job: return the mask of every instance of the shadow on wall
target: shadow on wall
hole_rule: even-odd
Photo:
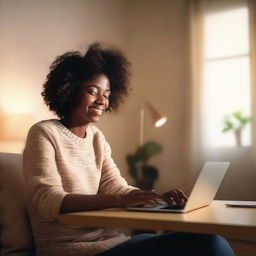
[[[215,150],[211,152],[205,153],[204,158],[208,161],[230,161],[231,163],[229,168],[217,194],[215,199],[226,200],[256,200],[256,188],[255,184],[256,176],[256,172],[254,167],[256,163],[255,157],[256,153],[251,147],[242,147],[236,148],[230,147],[230,148]]]

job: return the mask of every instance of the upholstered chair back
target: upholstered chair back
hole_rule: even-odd
[[[30,256],[34,255],[32,234],[26,210],[26,188],[23,180],[22,171],[22,154],[0,153],[0,240],[0,248],[2,256]]]

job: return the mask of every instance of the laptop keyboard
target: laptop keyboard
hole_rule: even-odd
[[[179,206],[176,205],[172,206],[166,206],[160,209],[171,209],[169,210],[175,209],[180,210],[184,209],[185,206],[183,205],[184,206]]]
[[[139,206],[139,208],[143,208],[154,209],[167,209],[165,210],[171,209],[169,210],[175,209],[180,210],[184,209],[185,206],[184,205],[182,206],[175,205],[171,206],[164,204],[166,205],[145,205]]]

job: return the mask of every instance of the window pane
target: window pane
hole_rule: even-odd
[[[248,19],[248,8],[244,7],[215,13],[211,13],[204,16],[204,55],[206,59],[224,57],[236,55],[247,54],[249,51],[249,42]]]
[[[208,146],[235,146],[235,139],[232,131],[225,133],[221,133],[224,126],[223,120],[226,115],[229,115],[236,111],[241,111],[245,115],[251,115],[250,84],[249,57],[242,57],[234,59],[206,62],[204,68],[203,85],[204,83],[203,94],[202,118],[203,122],[203,143]],[[249,145],[251,140],[250,137],[250,125],[247,125],[245,129],[242,132],[243,145]]]

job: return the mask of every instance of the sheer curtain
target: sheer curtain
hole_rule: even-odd
[[[191,70],[192,98],[191,102],[192,104],[191,108],[192,112],[191,125],[191,160],[193,168],[197,169],[201,163],[201,151],[200,147],[201,141],[201,130],[199,125],[200,121],[200,109],[201,93],[202,69],[203,37],[202,33],[203,29],[202,21],[203,17],[203,4],[202,0],[191,0],[190,3],[190,47],[191,57],[190,55],[191,63]]]
[[[191,31],[191,63],[192,85],[192,105],[191,144],[191,157],[195,177],[197,172],[205,161],[231,161],[231,165],[217,196],[219,199],[242,200],[256,200],[256,189],[254,183],[256,176],[256,162],[255,158],[256,154],[255,148],[256,142],[255,122],[254,117],[256,110],[256,50],[256,4],[254,0],[190,0]],[[214,117],[215,112],[219,112],[223,109],[223,117],[233,104],[236,107],[237,102],[237,108],[244,108],[243,110],[248,112],[252,119],[250,123],[242,132],[247,139],[248,143],[241,147],[236,147],[232,132],[223,135],[220,128],[222,126],[220,117]],[[242,17],[244,23],[249,22],[249,26],[248,51],[246,49],[246,42],[240,42],[245,44],[245,49],[240,52],[233,54],[232,49],[237,43],[237,49],[241,46],[236,39],[229,47],[229,42],[225,38],[226,35],[225,28],[230,19],[225,14],[230,15],[239,15],[236,17]],[[207,39],[206,23],[213,22],[207,17],[219,19],[220,25],[215,33],[211,34]],[[220,45],[220,51],[215,51],[215,55],[209,55],[209,47],[211,47],[211,42],[215,42]],[[237,87],[239,76],[243,71],[245,75],[239,84],[244,88]],[[227,94],[227,105],[222,107],[221,98]],[[241,94],[244,102],[240,102],[236,99],[235,90],[237,95]],[[227,79],[227,86],[225,87],[220,83]],[[232,21],[230,29],[235,33],[237,29],[232,27]],[[236,63],[235,58],[239,59],[240,57],[244,60]],[[234,89],[231,96],[229,90]],[[244,35],[246,35],[246,31],[241,30]],[[223,64],[217,64],[223,60]],[[232,78],[235,78],[233,85]],[[235,112],[241,109],[234,109]],[[226,23],[220,23],[221,20]],[[224,33],[221,39],[221,33]],[[217,45],[212,44],[214,48]],[[244,79],[247,74],[248,78]],[[225,51],[225,43],[227,47]],[[213,126],[217,123],[216,127]]]
[[[248,0],[249,14],[249,18],[250,38],[251,58],[251,72],[252,92],[252,107],[254,115],[253,121],[252,119],[254,130],[253,128],[252,134],[253,144],[255,147],[256,143],[256,128],[255,130],[256,124],[255,116],[256,110],[256,1],[254,0]]]

